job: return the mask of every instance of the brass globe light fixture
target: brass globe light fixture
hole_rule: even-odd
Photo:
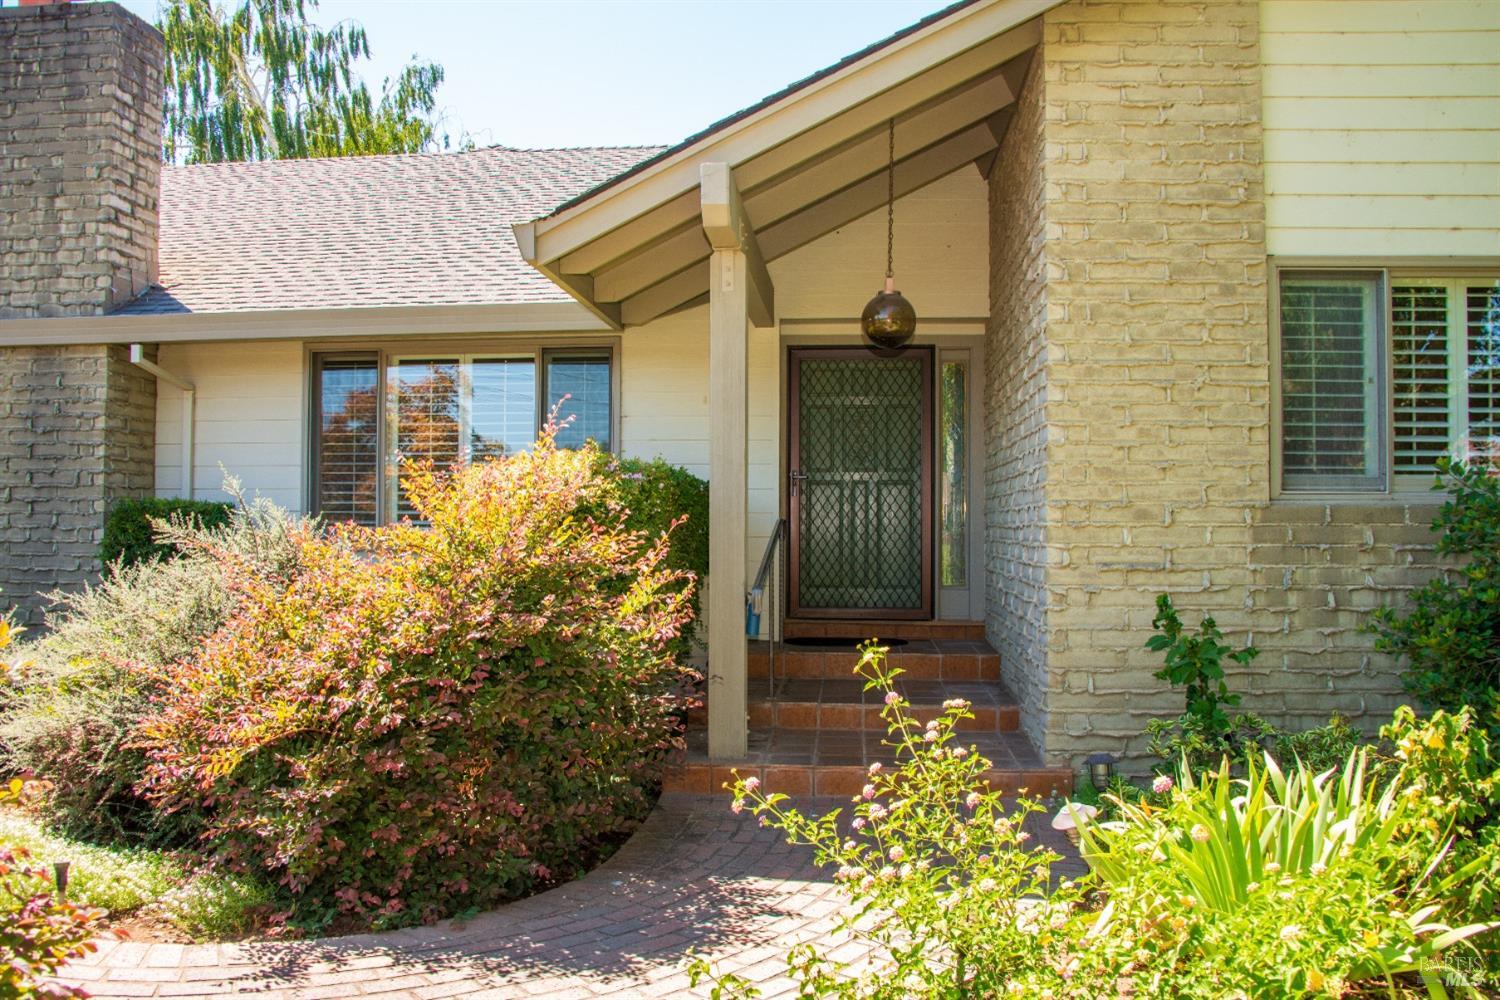
[[[895,124],[892,118],[889,123],[887,268],[883,290],[874,296],[864,308],[861,318],[861,329],[868,346],[878,355],[889,356],[899,353],[913,338],[916,328],[916,313],[910,302],[895,289],[893,264],[894,256],[894,146]]]

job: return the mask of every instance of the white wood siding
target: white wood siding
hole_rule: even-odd
[[[1495,0],[1319,0],[1262,0],[1261,9],[1268,252],[1279,255],[1500,255],[1500,3]]]
[[[282,342],[171,344],[161,346],[157,363],[196,385],[194,491],[197,499],[223,499],[221,466],[240,479],[249,495],[262,495],[295,512],[304,510],[303,477],[307,437],[304,431],[306,384],[302,343]],[[158,386],[156,442],[156,479],[158,496],[180,495],[182,392],[164,384]]]

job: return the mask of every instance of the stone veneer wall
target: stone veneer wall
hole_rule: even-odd
[[[39,624],[47,591],[75,587],[98,571],[97,551],[107,506],[116,497],[150,495],[154,487],[155,380],[128,361],[127,347],[114,346],[0,348],[0,539],[0,611],[13,608],[22,624]]]
[[[1238,645],[1250,634],[1264,654],[1230,684],[1246,694],[1244,707],[1281,724],[1316,725],[1338,710],[1371,729],[1402,699],[1394,661],[1372,653],[1363,613],[1430,574],[1431,507],[1397,502],[1325,503],[1270,500],[1271,405],[1257,1],[1221,0],[1158,3],[1075,0],[1046,14],[1037,65],[1001,155],[991,182],[994,219],[990,393],[990,634],[1011,661],[1006,673],[1029,715],[1028,730],[1054,761],[1102,750],[1140,756],[1145,721],[1181,711],[1180,695],[1152,677],[1160,658],[1144,650],[1156,594],[1170,591],[1191,622],[1210,611]],[[1030,209],[1039,148],[1045,200]],[[1033,102],[1043,109],[1040,137],[1023,127]],[[1027,282],[1038,258],[1047,270],[1044,289]],[[1039,250],[1020,235],[1040,228],[1046,236]],[[1027,625],[1007,620],[1041,602]]]
[[[991,298],[986,347],[985,400],[986,426],[986,634],[1001,656],[1003,680],[1019,700],[1023,727],[1035,745],[1042,746],[1046,727],[1048,683],[1044,622],[1046,457],[1045,274],[1043,104],[1042,59],[1033,58],[989,179]]]
[[[6,216],[5,241],[0,253],[0,318],[99,314],[145,290],[156,279],[158,205],[161,158],[163,42],[155,29],[114,3],[62,4],[0,9],[0,201]]]
[[[161,135],[162,40],[156,30],[113,2],[0,8],[0,205],[5,217],[4,241],[0,245],[0,319],[98,315],[145,290],[156,277]],[[129,362],[125,346],[0,347],[0,612],[14,607],[27,625],[39,621],[45,591],[77,586],[98,571],[97,548],[107,505],[119,496],[151,494],[154,486],[155,382]]]

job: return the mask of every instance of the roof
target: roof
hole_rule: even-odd
[[[526,150],[494,147],[466,152],[164,167],[160,202],[159,285],[115,311],[115,315],[203,313],[397,306],[572,302],[571,297],[521,258],[510,224],[543,216],[556,206],[661,151],[661,147],[607,147]]]
[[[669,158],[740,121],[747,118],[844,69],[920,30],[980,1],[978,0],[958,0],[949,5],[791,84],[753,104],[721,119],[672,146],[661,148],[622,171],[557,205],[543,217],[551,217],[620,183],[657,162]]]

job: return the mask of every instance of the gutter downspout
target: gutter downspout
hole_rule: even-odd
[[[144,344],[134,343],[129,346],[129,361],[152,375],[159,381],[166,382],[183,392],[181,462],[181,496],[186,499],[194,499],[194,457],[195,387],[193,383],[169,372],[144,356]]]

